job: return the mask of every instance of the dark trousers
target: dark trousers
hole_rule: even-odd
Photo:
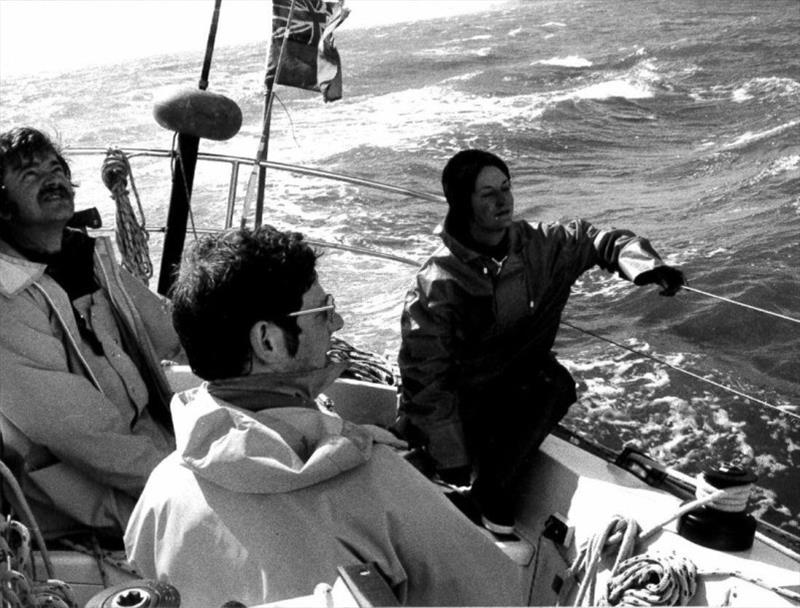
[[[516,492],[516,486],[543,441],[563,417],[576,398],[574,381],[566,369],[551,357],[534,369],[528,368],[525,378],[522,373],[508,372],[462,399],[462,415],[468,449],[478,472],[472,490],[472,495],[480,505],[500,502],[511,505]]]

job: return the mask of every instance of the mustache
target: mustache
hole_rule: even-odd
[[[57,194],[66,197],[71,196],[73,192],[72,188],[60,183],[53,183],[42,187],[39,193],[40,197],[46,196],[52,194]]]

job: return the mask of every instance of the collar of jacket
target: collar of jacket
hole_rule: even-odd
[[[47,265],[28,260],[4,240],[0,239],[0,293],[6,297],[12,297],[23,291],[42,277]]]
[[[329,363],[323,369],[289,373],[262,373],[208,382],[207,390],[212,396],[227,402],[234,406],[245,410],[254,411],[284,407],[304,407],[317,409],[315,398],[336,380],[348,366],[347,362]]]
[[[465,245],[453,235],[449,227],[449,216],[435,228],[434,233],[440,237],[445,245],[454,255],[467,264],[477,263],[482,267],[488,266],[491,258],[476,251],[470,248]],[[520,224],[524,222],[523,220],[515,220],[509,228],[509,253],[519,253],[523,245],[523,242],[520,236]]]

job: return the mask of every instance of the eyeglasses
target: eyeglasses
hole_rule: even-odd
[[[301,310],[289,313],[285,316],[290,317],[297,317],[309,314],[313,314],[325,311],[327,314],[326,322],[330,323],[333,321],[333,317],[335,313],[335,302],[333,294],[327,294],[325,300],[325,305],[323,306]]]

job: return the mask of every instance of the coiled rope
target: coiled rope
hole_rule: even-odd
[[[605,601],[608,605],[643,606],[662,606],[687,605],[696,592],[698,573],[696,565],[684,557],[672,553],[668,554],[646,554],[632,557],[621,563],[607,583]]]
[[[0,521],[0,597],[3,601],[3,608],[28,608],[32,606],[52,608],[78,608],[77,598],[68,584],[54,578],[52,564],[43,539],[28,504],[16,479],[4,462],[0,461],[0,475],[12,491],[20,508],[30,524],[35,539],[41,553],[47,575],[46,582],[35,581],[34,564],[31,551],[31,532],[26,526],[15,520]]]
[[[636,545],[645,541],[668,524],[681,516],[702,506],[711,505],[716,509],[720,504],[732,510],[743,510],[753,484],[748,484],[721,489],[716,488],[702,478],[697,493],[702,496],[684,505],[663,521],[645,531],[631,518],[616,514],[604,528],[583,543],[567,574],[577,579],[583,573],[574,604],[578,606],[595,605],[595,593],[600,562],[603,556],[618,547],[615,561],[600,605],[668,606],[688,604],[696,592],[699,576],[722,576],[735,577],[755,584],[794,601],[800,600],[800,594],[768,583],[758,578],[733,570],[701,570],[688,558],[674,554],[651,554],[633,555]]]
[[[117,149],[109,149],[102,167],[101,174],[103,182],[112,194],[111,198],[116,202],[116,242],[122,258],[123,266],[146,284],[153,275],[153,266],[150,258],[148,243],[149,235],[146,229],[145,216],[128,159],[125,153]],[[137,219],[132,208],[128,188],[128,178],[135,197],[141,221]]]

